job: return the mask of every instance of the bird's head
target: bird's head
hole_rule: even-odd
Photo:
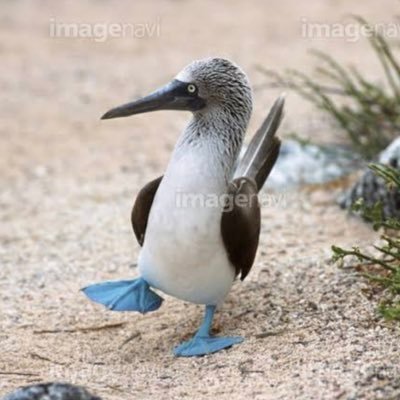
[[[136,114],[159,110],[184,110],[203,115],[214,111],[221,112],[230,117],[244,119],[246,123],[250,116],[252,108],[252,94],[249,82],[244,72],[237,66],[228,60],[220,58],[208,58],[195,61],[187,66],[168,84],[145,97],[112,109],[103,115],[101,119],[124,117]]]

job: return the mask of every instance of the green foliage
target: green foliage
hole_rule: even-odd
[[[372,222],[375,229],[383,228],[383,233],[381,236],[381,244],[373,246],[377,255],[375,256],[368,254],[357,247],[347,250],[336,246],[332,246],[333,256],[333,261],[342,261],[349,256],[353,256],[358,260],[362,267],[362,275],[366,277],[370,280],[387,289],[385,297],[381,302],[378,309],[382,316],[388,319],[400,321],[400,220],[395,218],[389,219],[383,218],[381,206],[378,204],[372,207],[365,207],[362,201],[357,201],[354,207],[367,219]],[[393,186],[400,190],[400,170],[387,166],[376,164],[371,164],[370,167],[376,174],[382,177],[389,186]]]
[[[387,84],[387,88],[380,82],[372,82],[363,76],[359,70],[353,67],[344,67],[332,57],[325,53],[317,51],[312,52],[319,64],[315,71],[322,77],[322,82],[317,82],[306,74],[298,70],[288,69],[282,74],[262,67],[258,68],[272,80],[271,86],[290,88],[333,118],[337,125],[346,132],[355,151],[367,159],[371,160],[397,136],[400,130],[400,65],[393,53],[391,46],[376,30],[368,39],[371,46],[382,66]],[[368,22],[356,15],[355,19],[361,24],[368,26]],[[346,102],[339,102],[338,97],[345,98]]]

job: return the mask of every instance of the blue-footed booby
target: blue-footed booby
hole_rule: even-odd
[[[131,219],[134,233],[141,248],[138,263],[140,277],[130,280],[102,282],[82,289],[90,299],[115,311],[137,311],[143,313],[158,310],[163,300],[155,289],[185,301],[205,305],[204,321],[192,339],[174,348],[175,356],[197,356],[215,352],[243,341],[243,337],[214,337],[210,333],[216,306],[222,303],[237,276],[243,280],[251,269],[257,250],[260,231],[260,208],[257,194],[267,178],[279,154],[280,141],[275,135],[283,115],[284,100],[282,96],[276,101],[264,122],[253,138],[241,159],[240,154],[244,137],[252,111],[252,91],[246,74],[231,61],[220,58],[209,58],[191,62],[167,85],[143,98],[112,109],[103,115],[102,120],[159,110],[190,110],[193,116],[179,138],[164,175],[150,182],[139,192],[132,210]]]

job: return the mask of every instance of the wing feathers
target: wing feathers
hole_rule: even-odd
[[[221,220],[221,232],[224,244],[230,261],[235,268],[236,275],[241,274],[242,281],[251,269],[257,251],[260,229],[260,209],[257,196],[257,188],[255,182],[247,178],[238,178],[231,182],[228,192],[228,202],[223,212]]]
[[[139,244],[142,246],[144,242],[145,234],[149,215],[153,201],[160,183],[163,177],[162,176],[145,185],[141,190],[138,195],[132,209],[131,216],[131,221],[134,233]]]
[[[221,220],[221,231],[223,240],[229,259],[234,267],[237,275],[241,274],[242,281],[250,271],[255,258],[259,240],[261,217],[257,193],[261,189],[272,169],[279,155],[280,141],[275,135],[283,116],[284,96],[280,96],[275,102],[267,117],[252,139],[234,174],[235,178],[230,185],[228,190],[229,208],[224,210]],[[243,202],[243,198],[248,200]]]

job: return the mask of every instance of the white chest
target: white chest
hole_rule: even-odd
[[[226,191],[226,181],[224,172],[218,158],[205,149],[194,148],[174,155],[157,192],[150,214],[143,247],[139,259],[139,268],[142,275],[150,284],[176,297],[196,303],[215,304],[222,300],[229,290],[234,279],[234,270],[227,258],[220,231],[220,226],[223,196]]]

